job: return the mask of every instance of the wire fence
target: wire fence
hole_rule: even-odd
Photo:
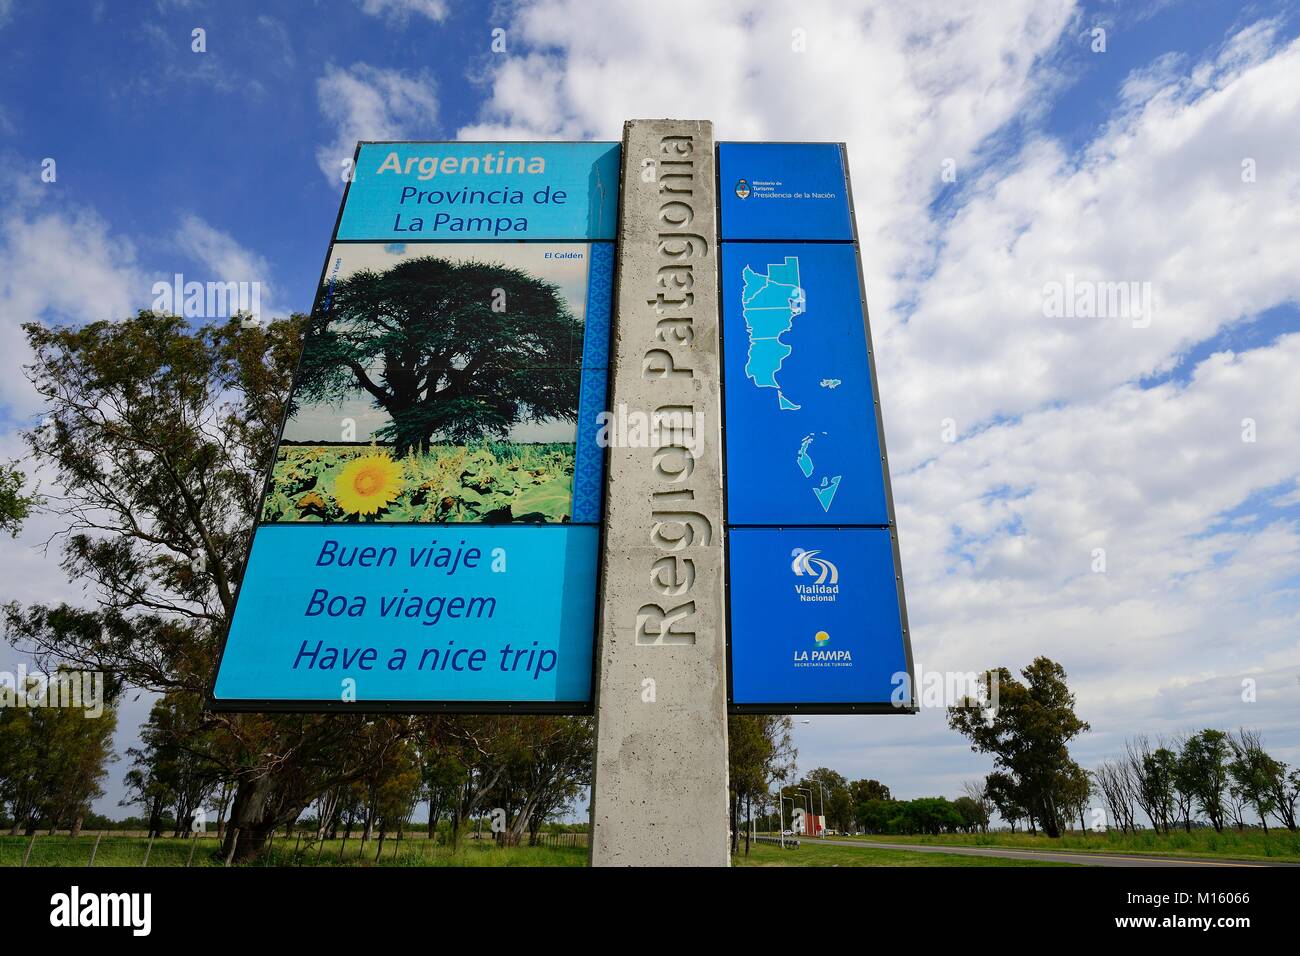
[[[526,835],[519,846],[505,846],[492,831],[463,831],[454,845],[447,833],[355,834],[320,839],[315,831],[293,831],[287,834],[283,830],[270,834],[252,865],[272,866],[435,865],[456,856],[516,853],[538,855],[559,849],[569,851],[589,845],[586,831],[540,832],[533,841]],[[222,867],[232,865],[231,855],[223,852],[225,834],[202,832],[180,837],[150,837],[146,831],[88,831],[75,836],[67,833],[39,833],[28,836],[0,836],[0,867],[96,866],[161,867]]]

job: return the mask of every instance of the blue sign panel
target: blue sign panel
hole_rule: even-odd
[[[570,240],[614,240],[617,216],[619,145],[614,143],[365,143],[360,148],[337,238],[342,240],[455,241]]]
[[[720,207],[730,704],[738,712],[913,712],[910,647],[884,445],[844,149],[840,144],[725,143],[718,146]]]
[[[214,695],[220,699],[408,701],[586,702],[590,695],[598,526],[588,525],[521,527],[479,525],[337,525],[285,525],[260,527],[253,547]]]
[[[787,705],[791,710],[816,708],[820,705],[905,709],[911,702],[908,658],[904,641],[894,552],[889,529],[732,529],[729,536],[729,577],[732,704],[737,705]]]
[[[438,710],[583,713],[590,711],[604,461],[598,433],[607,397],[619,146],[608,144],[394,144],[362,144],[313,309],[209,704],[217,710]]]
[[[725,380],[728,522],[733,525],[887,525],[889,521],[864,325],[855,247],[851,244],[724,243],[721,254]]]
[[[852,240],[854,236],[842,147],[838,144],[752,143],[723,143],[719,145],[719,193],[721,201],[721,236],[723,240]]]

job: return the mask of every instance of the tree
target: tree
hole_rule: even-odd
[[[240,318],[192,327],[179,317],[142,312],[132,319],[70,327],[23,326],[35,357],[26,372],[45,405],[45,424],[25,435],[34,458],[52,469],[63,494],[47,508],[62,520],[62,567],[99,599],[95,608],[8,604],[4,615],[10,641],[36,655],[115,675],[138,688],[206,694],[221,636],[229,620],[264,476],[278,435],[285,398],[299,350],[302,316],[245,329]],[[409,727],[406,719],[365,720],[358,716],[215,714],[212,756],[235,786],[226,851],[237,862],[258,854],[273,828],[293,820],[327,787],[359,779]]]
[[[826,817],[826,827],[842,832],[854,828],[855,806],[850,785],[846,778],[837,772],[828,768],[817,768],[809,773],[808,781],[817,792],[819,800],[819,808],[823,809]]]
[[[1068,742],[1090,727],[1074,713],[1075,699],[1066,682],[1066,674],[1061,665],[1040,656],[1021,672],[1026,682],[1017,681],[1005,667],[997,671],[999,708],[992,714],[977,700],[968,698],[949,710],[949,726],[971,739],[973,751],[994,754],[996,765],[1011,776],[1027,810],[1051,838],[1061,836],[1064,810],[1068,804],[1073,763],[1069,758]],[[985,675],[991,700],[993,672]]]
[[[992,815],[996,808],[988,794],[985,782],[981,781],[966,781],[963,785],[963,794],[975,804],[979,831],[987,834]]]
[[[728,745],[731,837],[732,853],[738,852],[740,807],[744,804],[749,820],[753,815],[753,803],[768,794],[771,782],[785,781],[793,772],[796,751],[793,745],[791,718],[780,715],[735,715],[728,721]],[[750,851],[749,827],[745,827],[745,853]]]
[[[1264,751],[1260,733],[1242,728],[1236,736],[1227,738],[1234,757],[1227,767],[1232,782],[1230,788],[1239,800],[1253,807],[1266,834],[1268,831],[1267,816],[1276,809],[1275,781],[1279,772],[1277,762]]]
[[[464,769],[450,803],[450,841],[453,848],[459,845],[463,825],[491,806],[490,800],[511,800],[507,778],[518,742],[518,727],[512,723],[513,718],[488,716],[484,717],[446,717],[440,719],[434,741],[439,758],[453,761]]]
[[[502,717],[507,734],[502,755],[507,770],[496,788],[508,820],[507,829],[498,835],[499,843],[518,846],[527,832],[530,845],[535,845],[542,824],[551,817],[567,809],[590,784],[594,743],[594,723],[589,717],[545,717]]]
[[[1275,815],[1283,825],[1293,832],[1297,830],[1296,804],[1300,797],[1300,770],[1288,770],[1288,765],[1279,761],[1274,761],[1269,782],[1269,787]]]
[[[1157,831],[1169,832],[1176,804],[1176,791],[1175,784],[1177,755],[1162,744],[1153,749],[1145,736],[1140,735],[1126,743],[1126,752],[1123,762],[1134,798],[1146,814]]]
[[[38,746],[33,727],[33,711],[5,705],[0,708],[0,806],[6,807],[11,825],[10,835],[18,835],[37,814],[41,799],[41,785],[35,770],[39,765]]]
[[[860,779],[849,783],[849,789],[853,804],[853,819],[856,826],[865,832],[877,833],[882,831],[883,824],[879,816],[879,808],[872,805],[882,802],[887,802],[892,799],[889,787],[874,779]]]
[[[14,465],[0,464],[0,533],[8,533],[15,538],[24,521],[41,500],[37,495],[24,493],[25,477]]]
[[[1217,831],[1222,832],[1225,819],[1225,798],[1228,785],[1228,758],[1231,752],[1227,735],[1220,730],[1206,729],[1187,739],[1179,758],[1181,776],[1188,786],[1197,805]]]
[[[460,444],[487,434],[503,436],[520,421],[553,418],[575,420],[582,326],[570,312],[558,288],[519,269],[426,256],[402,261],[384,272],[363,270],[334,285],[330,308],[313,320],[304,350],[296,401],[336,402],[361,390],[390,418],[375,436],[393,443],[398,456],[427,446],[435,434]]]
[[[395,830],[400,838],[419,798],[421,777],[417,751],[412,741],[405,738],[387,752],[383,761],[374,767],[364,781],[366,800],[364,841],[371,839],[377,827],[379,836],[375,859],[380,858],[387,832]]]
[[[24,832],[32,834],[43,820],[51,832],[66,825],[75,837],[94,800],[104,794],[100,784],[107,771],[107,763],[114,759],[111,742],[116,726],[116,712],[110,698],[98,714],[69,706],[0,706],[0,797],[9,807],[13,834]],[[28,677],[26,691],[35,692],[39,686],[39,678]]]
[[[952,805],[962,820],[961,828],[965,833],[985,832],[988,824],[988,817],[980,802],[969,796],[964,795],[952,801]]]
[[[1134,816],[1135,788],[1130,766],[1124,762],[1107,761],[1099,765],[1093,773],[1094,788],[1101,796],[1110,817],[1123,833],[1136,831]]]
[[[1092,789],[1091,775],[1082,767],[1071,760],[1063,771],[1058,786],[1061,794],[1060,803],[1062,810],[1063,821],[1068,825],[1074,818],[1079,820],[1081,830],[1086,830],[1085,812]]]
[[[889,832],[904,834],[926,834],[935,835],[945,832],[956,832],[964,826],[964,819],[953,804],[943,797],[930,797],[892,803],[894,813],[889,822]]]
[[[211,756],[210,727],[203,716],[201,700],[192,694],[174,692],[157,699],[141,732],[142,747],[127,750],[135,765],[126,778],[130,799],[123,801],[124,805],[138,804],[147,810],[151,836],[162,836],[162,810],[171,808],[175,835],[189,835],[196,813],[220,782],[220,767]]]
[[[872,798],[862,803],[857,806],[857,822],[864,832],[871,834],[882,834],[889,831],[890,822],[894,814],[894,801],[880,798]]]
[[[1025,806],[1018,784],[1009,774],[996,771],[987,776],[984,785],[986,794],[997,810],[998,814],[1006,821],[1014,833],[1019,822],[1028,816],[1028,811]]]
[[[435,836],[439,820],[452,807],[468,770],[455,754],[437,746],[436,740],[426,739],[421,755],[421,779],[424,790],[422,795],[428,806],[427,835],[431,840]]]
[[[1190,833],[1195,799],[1195,789],[1197,782],[1192,774],[1192,769],[1181,757],[1187,751],[1188,735],[1179,735],[1174,742],[1172,748],[1176,756],[1173,768],[1173,783],[1176,818],[1181,821],[1185,831]]]

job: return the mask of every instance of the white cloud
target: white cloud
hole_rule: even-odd
[[[256,282],[260,284],[261,310],[268,316],[276,311],[273,297],[274,289],[269,279],[271,272],[268,262],[261,256],[242,246],[230,235],[215,228],[196,215],[188,215],[183,218],[174,238],[175,247],[204,266],[208,273],[203,276],[186,277],[203,282]],[[171,276],[162,276],[160,281],[170,281]]]
[[[330,64],[317,83],[317,95],[322,114],[334,128],[335,136],[331,143],[316,150],[318,165],[327,178],[341,188],[345,163],[353,157],[357,141],[414,138],[431,139],[438,112],[434,81],[426,71],[412,77],[400,71],[373,67],[364,63],[358,63],[346,70]]]
[[[37,396],[18,368],[28,352],[21,324],[30,321],[43,320],[78,324],[95,320],[118,319],[147,304],[148,284],[142,276],[132,242],[111,233],[107,224],[92,210],[69,207],[43,195],[43,190],[57,191],[57,184],[40,185],[38,165],[20,181],[5,177],[12,202],[0,217],[0,258],[6,264],[0,275],[0,349],[10,362],[7,373],[0,377],[0,405],[10,417],[22,418],[36,411]]]
[[[1300,428],[1288,410],[1300,407],[1300,334],[1205,358],[1190,373],[1151,389],[1139,384],[1176,367],[1191,347],[1279,305],[1300,301],[1299,171],[1290,159],[1300,152],[1300,41],[1282,45],[1271,21],[1246,26],[1207,54],[1158,55],[1126,78],[1091,142],[1078,152],[1044,132],[1042,119],[1089,36],[1072,4],[805,4],[792,11],[749,9],[744,16],[705,5],[605,8],[586,0],[542,0],[522,6],[506,34],[511,56],[490,67],[491,94],[479,122],[460,131],[463,138],[614,138],[630,116],[711,118],[721,139],[846,140],[851,162],[917,659],[928,670],[1022,667],[1040,652],[1065,663],[1094,732],[1076,750],[1088,762],[1114,751],[1128,732],[1166,733],[1216,724],[1262,726],[1279,755],[1296,763],[1300,741],[1294,722],[1300,666],[1300,517],[1255,508],[1262,496],[1276,509],[1295,505]],[[917,719],[821,718],[800,735],[803,767],[844,760],[907,795],[956,791],[960,778],[988,770],[930,713]],[[1157,308],[1149,328],[1125,319],[1050,319],[1042,310],[1045,283],[1079,280],[1149,282]],[[955,159],[959,182],[937,214],[941,163]],[[1270,691],[1254,705],[1240,700],[1241,679],[1254,673]],[[945,445],[940,422],[955,418],[963,439]],[[1106,549],[1107,573],[1091,572],[1093,548]],[[1256,419],[1258,439],[1242,442],[1242,418]],[[806,30],[807,53],[790,50],[795,29]],[[1242,181],[1244,159],[1254,160],[1255,182]]]
[[[362,13],[373,16],[382,16],[394,22],[404,23],[413,15],[422,16],[434,22],[442,21],[448,15],[448,6],[445,0],[360,0]]]

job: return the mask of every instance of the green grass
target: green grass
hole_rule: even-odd
[[[1012,833],[877,836],[847,837],[865,842],[873,842],[968,846],[989,846],[1022,849],[1197,857],[1215,857],[1284,862],[1300,862],[1300,834],[1284,830],[1271,830],[1267,836],[1260,830],[1226,830],[1220,834],[1213,830],[1198,829],[1191,832],[1176,831],[1166,835],[1147,830],[1126,834],[1117,832],[1099,833],[1073,831],[1055,840],[1040,834]]]
[[[589,852],[585,846],[550,846],[499,848],[492,841],[464,839],[454,853],[448,846],[433,844],[426,840],[385,841],[380,859],[376,862],[378,842],[371,839],[363,847],[359,839],[326,841],[317,857],[317,845],[278,836],[267,857],[251,865],[294,866],[372,866],[513,867],[586,866]],[[150,852],[148,838],[105,835],[100,841],[94,867],[141,867],[148,851],[148,867],[186,866],[192,855],[192,866],[223,866],[218,841],[209,837],[198,841],[166,838],[156,839]],[[26,865],[34,867],[67,866],[87,866],[96,838],[39,835]],[[21,866],[31,838],[0,836],[0,866]]]
[[[40,833],[32,846],[27,865],[33,867],[68,866],[87,866],[97,837],[85,835],[73,839],[65,835],[50,836]],[[155,840],[147,862],[149,866],[185,866],[193,848],[192,866],[219,865],[219,861],[210,858],[217,852],[218,844],[214,838],[197,841],[164,838]],[[149,842],[147,838],[106,835],[99,842],[94,863],[95,867],[140,866],[144,861]],[[21,866],[31,841],[30,837],[2,836],[0,840],[0,866]]]
[[[804,841],[798,849],[783,849],[779,846],[759,843],[753,844],[748,858],[744,855],[742,842],[741,853],[733,857],[733,864],[739,866],[796,866],[819,867],[849,866],[858,867],[985,867],[1026,866],[1067,866],[1071,865],[1042,861],[970,856],[955,854],[925,853],[872,848],[868,846],[854,847],[818,845]]]

